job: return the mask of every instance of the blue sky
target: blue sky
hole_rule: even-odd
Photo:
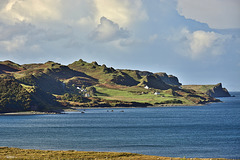
[[[104,64],[117,68],[122,68],[144,70],[155,72],[167,72],[165,73],[176,75],[183,84],[214,84],[222,82],[224,87],[232,91],[240,91],[240,0],[77,0],[0,0],[0,60],[11,60],[20,64],[29,63],[42,63],[50,60],[64,64],[68,64],[80,59],[90,62],[96,61],[100,64]]]

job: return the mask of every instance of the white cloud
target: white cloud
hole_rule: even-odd
[[[205,51],[210,48],[216,44],[217,46],[218,40],[223,41],[223,39],[221,39],[221,35],[217,34],[214,32],[207,32],[199,30],[194,32],[188,37],[190,41],[190,47],[193,54],[199,54]]]
[[[110,41],[129,37],[129,34],[127,30],[120,27],[128,28],[133,27],[136,23],[147,19],[148,17],[141,0],[121,0],[123,1],[115,0],[92,0],[78,0],[80,1],[70,0],[67,1],[61,0],[1,0],[0,5],[0,31],[3,30],[5,31],[0,33],[0,40],[11,41],[14,36],[24,35],[34,43],[34,40],[40,47],[42,42],[47,41],[57,41],[62,38],[67,43],[71,42],[72,46],[78,46],[79,41],[86,41],[87,33],[91,32],[99,22],[100,17],[107,17],[103,19],[99,25],[91,35],[91,38],[97,41]],[[63,46],[64,46],[69,45],[64,43]]]
[[[176,50],[182,54],[193,59],[200,59],[205,58],[209,56],[216,56],[220,55],[224,53],[224,48],[225,42],[230,39],[231,39],[231,35],[223,35],[218,33],[212,32],[214,31],[209,32],[201,30],[191,32],[187,29],[185,28],[181,30],[180,34],[172,36],[175,38],[169,38],[170,41],[175,41],[179,44]]]
[[[121,26],[126,27],[134,23],[135,22],[144,20],[148,19],[147,13],[146,12],[142,4],[142,1],[140,0],[105,0],[104,2],[101,0],[94,0],[95,3],[97,11],[96,19],[97,21],[103,16],[117,23]]]
[[[221,29],[234,28],[240,28],[240,1],[238,0],[178,0],[178,4],[177,9],[180,14],[187,18],[195,20],[203,23],[207,23],[211,28]]]
[[[126,29],[120,28],[118,24],[104,17],[101,17],[100,22],[100,23],[97,27],[90,35],[90,39],[95,41],[102,42],[111,41],[124,38],[128,38],[129,37],[129,33]]]
[[[49,0],[33,0],[35,1],[29,0],[9,0],[7,4],[1,9],[0,14],[0,19],[5,22],[14,24],[16,22],[26,22],[30,23],[35,22],[35,23],[48,20],[59,20],[61,17],[60,8],[61,10],[61,5],[60,0],[53,0],[55,1]]]

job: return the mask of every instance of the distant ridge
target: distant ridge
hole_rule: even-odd
[[[96,61],[89,63],[81,59],[66,66],[52,61],[44,63],[20,65],[11,61],[4,61],[0,62],[0,112],[31,111],[41,111],[60,112],[64,109],[67,109],[73,107],[119,107],[123,106],[127,107],[132,106],[154,106],[173,105],[189,105],[204,104],[210,102],[217,102],[220,101],[212,97],[219,95],[219,90],[221,90],[222,85],[208,87],[208,91],[202,91],[200,87],[191,88],[184,86],[182,86],[177,77],[163,72],[157,73],[153,73],[148,71],[144,71],[124,69],[115,69],[104,64],[100,66]],[[222,89],[226,93],[227,89]]]

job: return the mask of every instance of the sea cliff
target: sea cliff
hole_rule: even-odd
[[[222,83],[219,83],[215,85],[183,85],[182,88],[186,89],[190,89],[195,91],[198,92],[206,94],[212,97],[229,97],[231,96],[227,89],[222,87]]]

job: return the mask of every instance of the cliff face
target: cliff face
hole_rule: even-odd
[[[219,83],[215,85],[183,85],[182,88],[184,89],[193,90],[199,93],[203,93],[209,95],[211,97],[229,97],[231,96],[227,90],[226,88],[222,88],[222,84],[220,83]]]
[[[222,84],[220,83],[218,83],[218,84],[213,87],[213,88],[208,90],[206,93],[207,94],[212,97],[230,97],[231,96],[226,88],[222,88]]]
[[[146,71],[137,71],[138,74],[143,77],[146,76],[154,76],[156,77],[165,83],[165,84],[173,86],[180,86],[182,85],[179,81],[177,77],[172,75],[168,75],[164,72],[154,73]]]
[[[140,86],[148,86],[148,87],[157,89],[166,90],[171,88],[171,86],[167,84],[160,78],[156,75],[146,75],[148,76],[144,76],[141,80],[141,82],[137,85]]]
[[[183,84],[179,83],[179,82],[178,78],[172,75],[167,75],[166,73],[162,72],[158,73],[155,73],[155,75],[158,75],[162,80],[164,82],[167,84],[172,85],[180,86]]]

